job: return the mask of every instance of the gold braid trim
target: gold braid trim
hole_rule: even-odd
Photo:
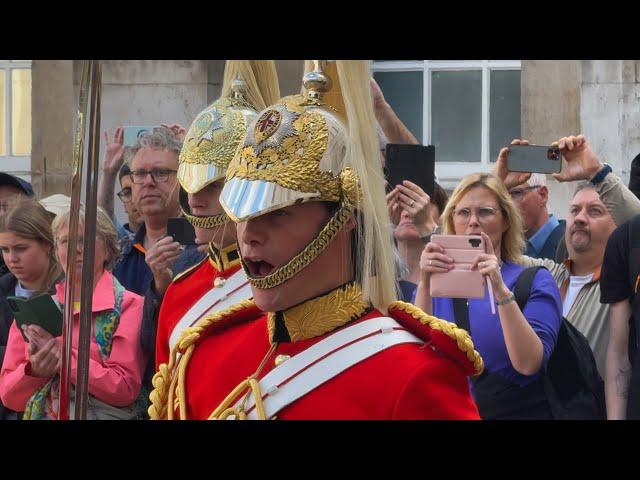
[[[305,248],[286,263],[265,277],[258,277],[252,276],[243,260],[241,262],[248,279],[252,286],[261,289],[268,289],[273,288],[285,282],[290,279],[305,268],[321,254],[344,226],[351,217],[353,213],[353,208],[348,202],[343,201],[338,209],[332,216],[320,232]]]
[[[195,325],[184,330],[170,354],[169,364],[161,364],[153,379],[152,383],[154,388],[149,396],[151,403],[148,412],[151,419],[173,419],[175,409],[179,407],[181,419],[186,419],[187,415],[186,389],[185,384],[186,369],[197,342],[210,326],[232,314],[245,309],[255,307],[255,301],[246,299],[230,307],[203,318]],[[182,356],[177,358],[178,353]],[[168,408],[169,404],[173,408]]]
[[[213,229],[224,224],[229,221],[229,217],[224,213],[219,214],[214,216],[195,216],[189,214],[183,209],[182,211],[184,216],[194,227],[206,229]]]
[[[473,376],[480,375],[484,369],[484,365],[483,360],[479,353],[474,349],[474,345],[468,332],[456,326],[456,324],[428,315],[419,308],[411,304],[400,301],[390,303],[388,310],[397,309],[407,313],[424,325],[426,325],[432,329],[442,332],[449,337],[456,341],[458,348],[466,355],[468,359],[473,365],[476,372]]]

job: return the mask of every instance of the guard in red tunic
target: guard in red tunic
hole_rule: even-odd
[[[429,316],[414,306],[396,300],[395,265],[370,91],[368,62],[359,61],[314,62],[305,77],[305,95],[288,96],[259,114],[229,167],[220,202],[231,219],[236,222],[241,263],[251,285],[254,297],[205,317],[181,333],[167,363],[162,365],[155,377],[150,418],[187,419],[479,419],[478,412],[469,391],[468,376],[480,374],[484,366],[467,333],[451,323]]]
[[[219,199],[227,167],[244,136],[249,122],[256,118],[257,112],[280,98],[274,61],[227,61],[221,97],[197,115],[188,132],[180,156],[177,176],[181,186],[181,203],[185,217],[202,233],[209,231],[210,240],[208,255],[203,261],[175,277],[165,294],[160,308],[156,341],[156,369],[161,364],[168,362],[170,349],[174,346],[182,331],[204,317],[252,296],[251,289],[245,274],[241,269],[237,248],[235,224],[231,223],[220,205]]]

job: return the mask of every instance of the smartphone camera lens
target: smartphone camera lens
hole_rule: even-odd
[[[482,240],[473,238],[474,239],[469,239],[469,242],[473,248],[478,248]]]
[[[560,152],[559,148],[549,148],[547,154],[547,158],[548,160],[557,161],[560,159]]]

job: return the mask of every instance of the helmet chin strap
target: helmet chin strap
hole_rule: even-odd
[[[224,212],[220,214],[212,216],[196,216],[188,214],[183,208],[182,212],[185,218],[195,227],[206,229],[213,229],[222,225],[229,221],[228,216]]]
[[[260,289],[269,289],[281,285],[293,277],[315,260],[328,246],[352,216],[354,212],[354,208],[347,200],[342,200],[338,209],[331,217],[317,236],[311,241],[297,254],[286,263],[265,277],[257,277],[251,275],[241,255],[241,263],[244,270],[251,285]]]
[[[187,195],[185,191],[181,188],[180,193],[179,202],[183,216],[195,227],[205,229],[214,229],[224,224],[230,220],[224,211],[219,214],[211,216],[198,216],[188,213],[189,208],[188,204]]]

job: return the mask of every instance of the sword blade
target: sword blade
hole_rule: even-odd
[[[70,207],[68,252],[66,270],[67,274],[65,279],[66,285],[64,302],[62,356],[60,379],[59,412],[58,419],[63,420],[69,420],[69,398],[73,333],[73,310],[75,278],[75,267],[77,255],[77,244],[79,217],[82,173],[84,161],[84,142],[86,127],[86,118],[89,88],[89,61],[83,61],[78,107],[76,114],[76,131],[74,143],[74,149],[71,184],[71,200]]]
[[[100,131],[101,72],[100,61],[91,60],[91,107],[89,120],[90,124],[86,184],[84,231],[84,240],[82,273],[80,317],[79,322],[78,368],[76,384],[75,418],[79,420],[86,420],[87,414],[89,374],[89,359],[92,319],[92,301],[94,286],[94,263],[96,236],[97,195],[99,167],[98,163]]]

